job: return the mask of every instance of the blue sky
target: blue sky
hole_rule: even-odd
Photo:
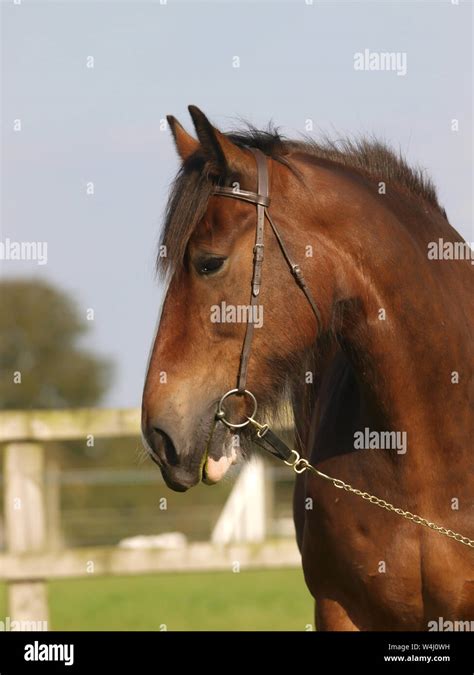
[[[326,2],[181,2],[53,1],[24,1],[19,5],[2,1],[2,146],[1,239],[48,242],[48,264],[40,267],[34,262],[1,262],[1,275],[45,277],[75,296],[82,314],[92,307],[96,316],[86,345],[116,361],[116,378],[103,405],[139,406],[148,354],[161,301],[161,291],[154,277],[155,253],[168,186],[179,166],[169,132],[161,122],[169,112],[175,115],[190,129],[187,104],[198,104],[222,129],[231,128],[241,116],[262,127],[272,120],[289,136],[304,133],[306,120],[313,120],[315,136],[319,130],[337,135],[371,133],[389,142],[431,173],[452,224],[471,242],[474,238],[472,227],[472,4],[468,2]],[[407,53],[407,74],[353,70],[354,54],[364,50]],[[451,131],[451,119],[459,119],[459,132]],[[94,182],[94,196],[86,195],[86,184]],[[22,131],[13,131],[13,120],[21,119]],[[94,68],[86,68],[88,56],[94,57]],[[232,67],[237,55],[241,67]]]

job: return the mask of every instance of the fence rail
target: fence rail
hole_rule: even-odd
[[[182,549],[168,550],[157,550],[151,549],[129,550],[118,547],[96,547],[30,554],[7,554],[0,556],[0,577],[6,579],[10,582],[35,581],[47,579],[76,578],[98,575],[124,575],[166,572],[217,571],[230,571],[238,564],[240,570],[256,568],[276,568],[297,566],[300,559],[295,544],[288,540],[277,540],[263,543],[218,545],[206,542],[189,544]]]
[[[126,549],[119,546],[53,550],[54,537],[50,533],[58,526],[59,512],[59,481],[46,480],[56,468],[51,466],[44,442],[97,438],[131,437],[140,435],[140,409],[75,409],[56,411],[16,411],[0,412],[0,442],[4,448],[4,463],[3,480],[6,552],[0,556],[0,579],[7,582],[8,613],[11,619],[21,621],[48,621],[47,580],[57,578],[86,577],[92,575],[122,575],[177,571],[232,570],[237,563],[242,568],[266,568],[299,565],[300,556],[293,541],[257,541],[253,543],[222,543],[232,529],[221,526],[213,542],[194,543],[174,550],[140,549]],[[244,478],[237,482],[242,488],[255,483]],[[247,511],[246,533],[254,530]],[[240,513],[239,509],[230,503],[226,511]],[[254,469],[262,475],[261,466]],[[230,496],[235,501],[235,493]],[[262,531],[261,523],[257,530]]]
[[[83,439],[90,435],[100,438],[107,438],[131,436],[140,436],[140,410],[136,408],[130,409],[82,409],[60,410],[8,411],[0,411],[0,442],[68,440]]]

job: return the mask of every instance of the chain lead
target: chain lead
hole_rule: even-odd
[[[296,474],[301,474],[307,470],[330,483],[337,488],[353,494],[381,508],[398,515],[414,523],[428,528],[438,533],[454,540],[464,545],[474,549],[474,540],[452,530],[436,524],[418,515],[394,506],[394,505],[367,492],[362,491],[341,480],[328,475],[320,471],[305,459],[300,457],[299,453],[292,449],[294,459],[290,461],[283,462],[291,467]],[[253,420],[251,420],[257,427],[264,426],[257,423]]]

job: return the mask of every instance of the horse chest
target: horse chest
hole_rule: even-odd
[[[411,629],[422,625],[424,616],[423,581],[420,566],[420,550],[412,524],[399,522],[392,516],[382,511],[374,513],[354,506],[349,495],[341,495],[318,501],[314,509],[306,514],[302,551],[305,576],[309,589],[317,601],[324,597],[335,598],[355,619],[355,623],[363,629],[370,629],[375,625],[390,629]]]

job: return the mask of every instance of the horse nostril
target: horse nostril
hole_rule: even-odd
[[[176,465],[180,462],[173,442],[170,436],[164,431],[157,426],[153,426],[153,434],[155,437],[155,441],[154,445],[161,445],[165,455],[167,463],[171,465]]]

